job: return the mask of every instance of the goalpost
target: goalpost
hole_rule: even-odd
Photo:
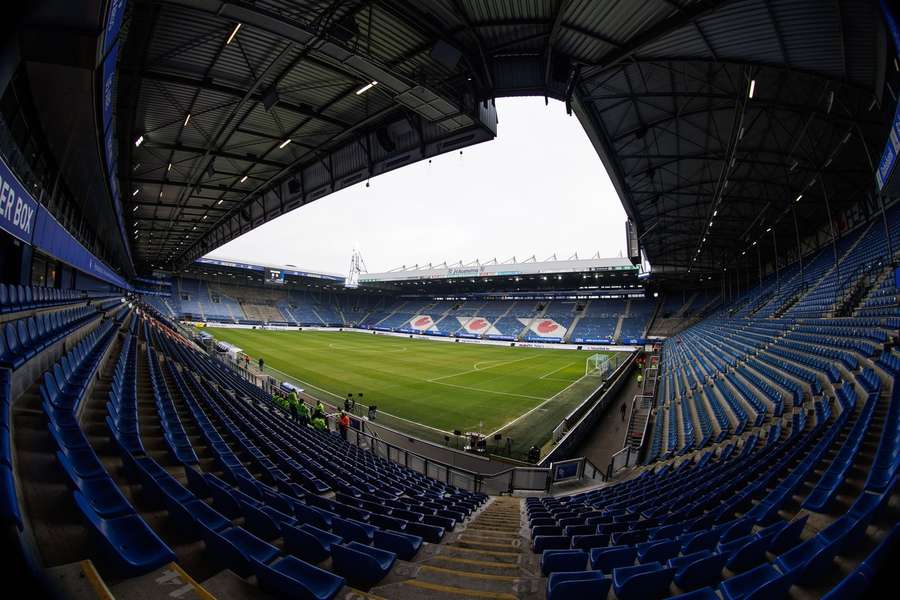
[[[608,354],[598,353],[587,357],[585,364],[585,376],[591,375],[603,378],[605,378],[607,372],[610,368],[610,358]]]

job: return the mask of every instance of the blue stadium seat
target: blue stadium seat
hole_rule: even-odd
[[[378,528],[374,534],[373,543],[375,547],[393,552],[400,558],[408,561],[413,559],[423,543],[423,539],[418,536],[395,532],[385,531]]]
[[[724,580],[719,589],[722,593],[723,600],[779,600],[785,596],[792,581],[769,564],[764,564],[738,575]]]
[[[670,567],[663,567],[659,562],[651,562],[640,565],[614,568],[613,573],[613,587],[618,600],[652,600],[669,596],[668,591],[675,569]]]
[[[614,568],[632,566],[637,556],[637,548],[630,546],[616,546],[618,547],[598,548],[590,550],[590,556],[591,568],[605,572],[612,572]]]
[[[670,559],[668,562],[668,566],[676,569],[674,579],[677,585],[684,590],[691,590],[708,586],[717,586],[721,578],[723,568],[727,558],[724,554],[714,554],[709,550],[702,550],[691,554]]]
[[[254,560],[252,565],[261,587],[265,590],[284,598],[299,598],[303,600],[329,600],[337,595],[340,590],[344,585],[344,579],[293,557],[288,556],[279,558],[270,563]]]
[[[550,573],[568,571],[580,571],[585,569],[587,565],[589,556],[587,551],[582,550],[547,550],[542,553],[540,564],[543,576],[548,576]]]
[[[341,575],[352,585],[363,589],[367,589],[381,581],[390,570],[396,560],[396,553],[364,545],[357,542],[351,542],[346,545],[339,544],[332,547],[332,553],[333,565],[336,572]]]
[[[308,524],[297,526],[286,526],[283,530],[283,535],[285,550],[294,556],[311,563],[319,563],[331,556],[332,547],[341,543],[341,537]]]
[[[233,527],[219,532],[208,529],[204,530],[201,536],[206,544],[206,548],[216,562],[233,571],[242,577],[247,577],[253,573],[252,563],[257,561],[267,563],[280,554],[278,548],[256,537],[241,527]]]
[[[552,573],[547,580],[546,594],[547,600],[577,600],[583,598],[602,600],[606,598],[611,585],[611,579],[604,576],[602,571],[592,571],[562,572]]]
[[[176,559],[174,552],[153,532],[139,516],[133,514],[107,519],[99,516],[80,491],[75,491],[74,496],[76,504],[94,532],[103,543],[106,553],[115,565],[117,573],[126,577],[140,575],[151,571]]]

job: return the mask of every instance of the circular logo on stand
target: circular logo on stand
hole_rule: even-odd
[[[551,320],[544,320],[539,322],[537,326],[537,330],[539,333],[546,334],[551,333],[559,329],[559,325]]]

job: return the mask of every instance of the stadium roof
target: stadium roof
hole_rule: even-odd
[[[757,242],[762,258],[827,224],[826,206],[835,214],[872,190],[874,166],[886,138],[893,100],[883,97],[888,42],[875,0],[609,0],[434,1],[421,3],[394,0],[335,2],[176,0],[133,1],[117,99],[121,187],[130,224],[141,223],[133,254],[142,267],[183,265],[270,219],[341,188],[427,157],[493,138],[496,120],[490,99],[500,96],[541,95],[565,101],[583,124],[636,227],[648,259],[661,272],[720,271]]]
[[[342,275],[315,270],[297,267],[296,265],[281,265],[257,263],[248,263],[244,261],[230,259],[210,258],[199,258],[194,263],[201,268],[205,266],[214,267],[225,267],[256,271],[277,271],[284,275],[290,275],[298,277],[306,277],[320,279],[326,279],[343,283],[346,278]]]
[[[391,282],[442,279],[462,279],[560,274],[567,273],[583,273],[605,271],[637,271],[638,267],[625,258],[556,259],[542,261],[532,260],[520,262],[508,261],[502,263],[495,260],[485,262],[475,261],[468,263],[461,262],[450,264],[413,266],[400,268],[381,273],[365,273],[360,275],[360,283]]]

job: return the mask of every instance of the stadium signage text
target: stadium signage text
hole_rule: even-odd
[[[25,190],[23,186],[12,173],[4,162],[0,161],[0,203],[0,226],[12,235],[30,244],[34,228],[35,217],[38,208],[37,204]]]

